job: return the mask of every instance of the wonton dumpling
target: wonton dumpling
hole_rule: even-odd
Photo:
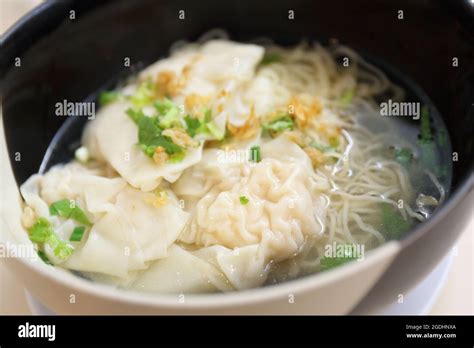
[[[218,83],[226,82],[230,79],[247,80],[253,77],[256,65],[260,62],[263,57],[264,51],[263,47],[251,44],[243,44],[231,42],[223,40],[212,40],[205,43],[202,47],[199,52],[202,57],[198,60],[199,64],[196,64],[193,68],[193,75]]]
[[[168,257],[168,248],[175,242],[187,221],[189,215],[180,209],[176,200],[171,191],[166,191],[169,198],[165,204],[156,205],[156,197],[153,193],[143,192],[126,186],[117,196],[112,208],[93,227],[86,242],[66,261],[65,266],[72,269],[91,272],[98,272],[120,277],[126,277],[130,271],[146,268],[146,262]],[[98,262],[107,256],[109,266],[105,266]],[[106,256],[103,255],[103,249],[107,250]]]
[[[85,132],[83,139],[83,143],[91,152],[92,157],[97,158],[103,158],[131,185],[144,191],[150,191],[156,188],[160,183],[163,178],[170,182],[177,181],[183,170],[199,162],[201,158],[202,144],[195,148],[188,150],[184,159],[178,163],[167,163],[162,165],[158,165],[151,159],[145,155],[137,145],[138,139],[137,127],[134,123],[126,114],[127,104],[118,102],[104,107],[97,119],[90,123]]]
[[[218,245],[202,248],[192,252],[192,254],[210,263],[223,272],[235,289],[246,289],[260,286],[265,282],[268,271],[266,267],[267,263],[264,256],[259,254],[260,249],[258,244],[255,244],[233,249],[234,250]]]
[[[166,202],[159,201],[154,193],[143,192],[130,187],[122,178],[110,178],[94,175],[99,171],[77,166],[77,163],[54,166],[45,176],[38,175],[31,177],[21,188],[26,204],[32,208],[36,215],[48,218],[53,223],[54,231],[67,242],[75,224],[71,224],[71,219],[63,223],[59,217],[49,215],[49,205],[58,200],[69,199],[76,201],[78,205],[86,214],[93,224],[90,230],[75,247],[75,251],[69,259],[64,262],[55,258],[53,253],[46,245],[45,252],[54,263],[62,263],[63,267],[81,271],[97,272],[119,277],[126,277],[130,271],[147,268],[146,262],[167,257],[169,246],[173,244],[187,222],[188,214],[181,209],[175,196],[170,190],[165,190],[167,198]]]
[[[167,258],[155,262],[144,272],[139,275],[131,286],[132,289],[137,289],[147,291],[155,291],[167,293],[194,293],[224,291],[232,290],[232,287],[225,276],[211,264],[199,258],[177,245],[172,245],[169,249],[169,254]]]
[[[145,264],[143,254],[130,232],[130,225],[118,210],[111,210],[92,227],[83,246],[76,249],[70,258],[65,261],[61,266],[74,270],[90,272],[96,272],[125,278],[130,270],[145,269]]]
[[[204,161],[187,171],[180,180],[173,185],[174,191],[192,205],[186,207],[193,215],[191,222],[178,238],[185,243],[201,245],[205,247],[220,246],[230,249],[254,246],[245,252],[241,258],[232,258],[221,251],[220,258],[229,262],[220,264],[220,268],[225,274],[226,265],[251,259],[254,265],[261,266],[251,273],[259,277],[245,277],[237,271],[233,271],[237,279],[228,278],[234,283],[242,283],[241,279],[247,279],[248,285],[262,281],[266,264],[271,261],[278,262],[288,258],[299,251],[308,236],[317,236],[323,227],[317,218],[325,212],[324,203],[320,196],[319,189],[328,186],[327,182],[318,179],[314,174],[309,159],[301,148],[284,137],[281,137],[261,145],[262,161],[258,163],[224,163],[215,160],[221,150],[205,150],[204,157],[209,161]],[[241,196],[248,198],[249,202],[243,206],[240,201]]]
[[[251,44],[244,44],[219,40],[210,40],[198,48],[188,49],[184,52],[180,52],[149,67],[142,72],[141,78],[151,77],[155,78],[162,71],[172,72],[177,76],[184,76],[184,86],[174,98],[175,102],[182,104],[185,96],[193,94],[204,96],[214,96],[221,92],[226,96],[216,99],[214,104],[220,106],[221,112],[214,108],[214,119],[217,129],[223,132],[227,120],[236,126],[242,125],[250,113],[251,108],[249,103],[245,103],[242,99],[243,91],[240,87],[245,85],[254,77],[256,68],[265,53],[263,47]]]

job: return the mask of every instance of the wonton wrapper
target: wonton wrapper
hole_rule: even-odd
[[[186,172],[180,180],[173,185],[173,191],[186,200],[186,209],[191,212],[192,218],[190,223],[179,237],[180,241],[205,247],[223,247],[242,256],[237,256],[220,251],[216,256],[217,264],[237,289],[260,285],[265,281],[266,266],[270,261],[278,262],[291,257],[301,249],[307,237],[317,237],[323,229],[319,219],[325,212],[324,201],[320,194],[320,189],[326,189],[330,186],[325,180],[316,176],[312,170],[310,160],[301,148],[284,137],[280,137],[261,145],[262,161],[258,163],[223,163],[217,160],[219,150],[212,149],[204,151],[204,160]],[[247,197],[250,201],[244,205],[239,201],[241,196]],[[253,269],[249,273],[248,268],[242,265],[252,265]],[[237,263],[239,267],[228,266]]]
[[[136,125],[128,116],[125,112],[128,107],[124,102],[117,102],[104,107],[96,119],[88,125],[83,137],[83,143],[89,150],[93,158],[103,159],[108,163],[131,185],[144,191],[150,191],[157,188],[163,178],[170,182],[177,181],[183,170],[199,162],[201,158],[202,145],[187,150],[185,158],[180,163],[169,163],[158,165],[149,157],[145,155],[138,145],[138,130]]]
[[[188,220],[188,214],[179,207],[177,199],[170,190],[166,190],[168,198],[164,205],[154,205],[156,197],[153,193],[143,192],[128,186],[123,179],[98,176],[93,172],[73,163],[64,166],[60,165],[52,168],[46,175],[33,175],[20,189],[27,205],[31,207],[37,216],[48,217],[53,224],[55,231],[67,242],[72,228],[81,224],[75,223],[70,226],[72,220],[67,220],[64,224],[59,217],[49,216],[48,205],[60,199],[73,199],[85,212],[93,224],[80,243],[73,243],[76,249],[70,258],[65,261],[58,260],[49,248],[44,248],[48,256],[54,263],[61,263],[61,267],[87,272],[97,272],[119,277],[126,277],[130,271],[146,268],[148,262],[168,256],[168,247],[174,243]]]

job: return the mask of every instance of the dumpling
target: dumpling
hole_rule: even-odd
[[[325,213],[325,203],[320,193],[320,189],[329,188],[329,183],[315,175],[312,170],[310,160],[300,147],[283,137],[278,138],[261,145],[262,161],[258,163],[222,163],[218,161],[206,161],[194,167],[172,186],[179,196],[183,195],[191,205],[185,208],[193,213],[191,222],[179,236],[179,240],[185,243],[201,245],[205,247],[221,246],[230,250],[241,249],[244,256],[233,258],[221,251],[217,259],[222,261],[218,264],[222,271],[233,269],[228,276],[232,283],[242,284],[242,279],[247,279],[247,284],[261,284],[265,279],[265,267],[270,261],[278,262],[289,258],[299,251],[308,237],[316,237],[324,230],[319,217]],[[245,267],[229,267],[236,262],[241,262],[260,266],[257,270],[252,271],[253,277],[243,276]],[[217,157],[219,150],[206,150],[204,157]],[[249,200],[245,205],[241,201],[242,196]]]
[[[255,244],[233,249],[231,249],[218,245],[202,248],[192,252],[192,254],[206,261],[213,265],[223,273],[234,288],[239,290],[257,287],[261,285],[265,282],[268,272],[267,262],[263,256],[259,254],[260,246]]]
[[[174,243],[187,222],[188,214],[180,208],[176,199],[171,191],[165,191],[169,199],[164,205],[161,201],[157,201],[154,193],[144,192],[126,186],[116,197],[114,204],[107,212],[92,228],[84,245],[79,247],[63,265],[67,268],[89,272],[98,272],[119,277],[127,277],[130,271],[146,269],[149,262],[168,257],[168,249]]]
[[[55,231],[64,241],[68,242],[72,231],[78,224],[69,219],[65,221],[57,216],[49,216],[49,205],[58,200],[67,199],[74,200],[85,213],[93,224],[79,243],[72,243],[75,249],[71,256],[66,260],[58,260],[52,251],[45,244],[45,252],[52,262],[66,268],[86,272],[101,273],[117,277],[127,277],[131,271],[145,269],[151,261],[167,257],[169,248],[177,239],[188,220],[188,214],[181,209],[177,200],[172,191],[162,188],[162,196],[158,196],[154,193],[141,191],[130,187],[121,177],[111,178],[96,175],[102,171],[72,164],[54,166],[46,175],[33,175],[20,189],[27,205],[33,212],[33,217],[44,217],[49,219]]]
[[[89,149],[92,157],[98,159],[102,158],[108,163],[131,185],[144,191],[150,191],[157,188],[163,178],[170,182],[177,181],[183,170],[199,162],[201,158],[202,150],[202,145],[188,150],[184,159],[178,163],[167,163],[162,165],[158,165],[143,153],[141,149],[137,146],[138,138],[137,127],[133,122],[126,114],[127,104],[120,101],[104,107],[97,118],[88,125],[83,137],[83,144]]]
[[[188,251],[175,244],[170,247],[168,257],[164,259],[156,261],[144,272],[137,276],[130,288],[135,289],[152,292],[175,293],[197,293],[223,291],[228,291],[233,289],[225,275],[210,263],[194,255]]]

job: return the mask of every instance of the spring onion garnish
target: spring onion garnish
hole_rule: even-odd
[[[138,87],[134,94],[130,97],[130,100],[135,109],[138,109],[148,105],[151,105],[153,103],[154,95],[154,91],[153,84],[151,80],[147,80],[147,81],[142,82]]]
[[[49,210],[50,214],[74,220],[82,224],[87,226],[91,226],[93,224],[89,220],[84,212],[81,208],[76,205],[75,201],[67,199],[62,199],[64,200],[57,201],[50,205]]]
[[[29,230],[29,237],[32,242],[39,243],[45,243],[53,232],[51,224],[46,218],[41,217],[39,218],[38,218],[36,222]]]
[[[288,115],[286,114],[287,115],[280,116],[269,122],[262,124],[262,128],[264,133],[269,134],[273,137],[275,133],[278,133],[287,130],[293,130],[294,128],[294,122],[292,118]]]
[[[249,201],[249,199],[245,196],[240,196],[239,198],[240,202],[242,205],[246,205]]]
[[[45,253],[43,252],[45,251],[40,250],[38,251],[37,252],[37,253],[40,258],[45,264],[52,265],[51,261],[49,259]]]
[[[118,91],[104,91],[100,93],[99,98],[99,104],[103,106],[104,105],[111,103],[115,101],[119,98],[120,94]]]
[[[49,238],[47,242],[53,250],[55,256],[62,260],[65,260],[71,256],[74,250],[72,246],[61,240],[57,234],[53,233]]]
[[[252,162],[256,162],[257,163],[261,161],[261,153],[260,146],[256,145],[257,146],[252,146],[250,149],[250,156],[249,160]]]
[[[50,222],[47,219],[40,217],[36,222],[29,230],[29,237],[31,241],[40,244],[46,244],[50,246],[53,251],[55,256],[62,260],[67,259],[72,253],[74,249],[72,246],[61,240],[59,236],[54,232]]]
[[[69,240],[72,241],[76,242],[80,242],[82,239],[86,229],[84,226],[79,226],[75,227],[71,235]]]

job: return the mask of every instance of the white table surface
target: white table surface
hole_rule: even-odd
[[[474,314],[474,216],[469,226],[463,233],[454,248],[454,259],[446,281],[430,313],[435,315],[446,314]],[[0,314],[32,314],[27,304],[22,284],[17,281],[13,275],[0,263]],[[29,10],[41,2],[40,0],[0,0],[0,33],[3,33],[8,27]]]

